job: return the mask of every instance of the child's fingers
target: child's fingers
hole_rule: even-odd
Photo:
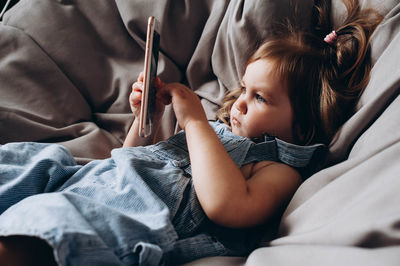
[[[131,105],[135,105],[133,106],[140,104],[142,96],[142,92],[140,91],[132,91],[130,95],[130,99]]]
[[[142,91],[143,89],[143,83],[141,82],[136,82],[132,84],[132,91]]]
[[[157,98],[165,105],[167,105],[171,103],[172,102],[172,98],[170,90],[171,90],[169,86],[165,86],[165,85],[161,87],[160,87],[157,92]]]
[[[166,94],[167,93],[172,97],[176,97],[184,99],[191,97],[192,94],[195,94],[189,88],[184,85],[180,83],[168,83],[170,84],[166,84],[163,88],[163,92],[164,90]]]
[[[157,89],[160,89],[166,85],[158,76],[155,78],[155,85]]]
[[[132,109],[134,112],[134,109],[139,107],[141,103],[142,93],[142,83],[138,82],[134,82],[136,83],[132,84],[132,90],[129,97],[129,101]]]
[[[139,82],[143,82],[144,78],[144,74],[143,71],[141,72],[140,73],[137,80]]]

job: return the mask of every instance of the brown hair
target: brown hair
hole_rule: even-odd
[[[369,41],[372,33],[382,18],[376,11],[369,9],[361,10],[357,0],[353,0],[343,1],[347,9],[348,15],[342,26],[336,29],[337,39],[332,45],[324,41],[324,37],[332,31],[330,20],[329,4],[325,1],[316,1],[315,10],[315,28],[310,32],[298,30],[289,24],[285,26],[285,32],[280,29],[281,33],[275,34],[276,38],[271,38],[261,45],[249,59],[248,64],[260,59],[267,59],[273,64],[275,73],[288,88],[294,115],[293,133],[297,144],[328,143],[336,131],[350,116],[354,111],[356,103],[359,97],[369,80],[369,74],[371,66],[369,55]],[[234,90],[227,95],[221,108],[217,113],[217,117],[224,122],[229,124],[230,109],[237,98],[240,94],[240,90]]]

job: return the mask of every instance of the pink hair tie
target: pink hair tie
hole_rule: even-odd
[[[333,44],[336,40],[338,36],[337,35],[335,31],[333,31],[327,35],[326,36],[324,39],[324,41],[330,44]]]

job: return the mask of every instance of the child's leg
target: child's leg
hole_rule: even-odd
[[[29,196],[40,193],[53,191],[60,187],[64,182],[80,168],[76,163],[71,155],[63,146],[38,143],[8,143],[10,144],[0,145],[0,214],[4,212],[10,206]]]
[[[57,264],[54,259],[51,247],[44,241],[38,238],[21,236],[11,236],[9,237],[0,237],[0,266],[6,265],[23,266],[45,265],[52,266]]]

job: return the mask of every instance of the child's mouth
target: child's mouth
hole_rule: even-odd
[[[238,118],[233,117],[231,120],[232,125],[236,126],[236,127],[240,125],[240,122],[236,119]]]

